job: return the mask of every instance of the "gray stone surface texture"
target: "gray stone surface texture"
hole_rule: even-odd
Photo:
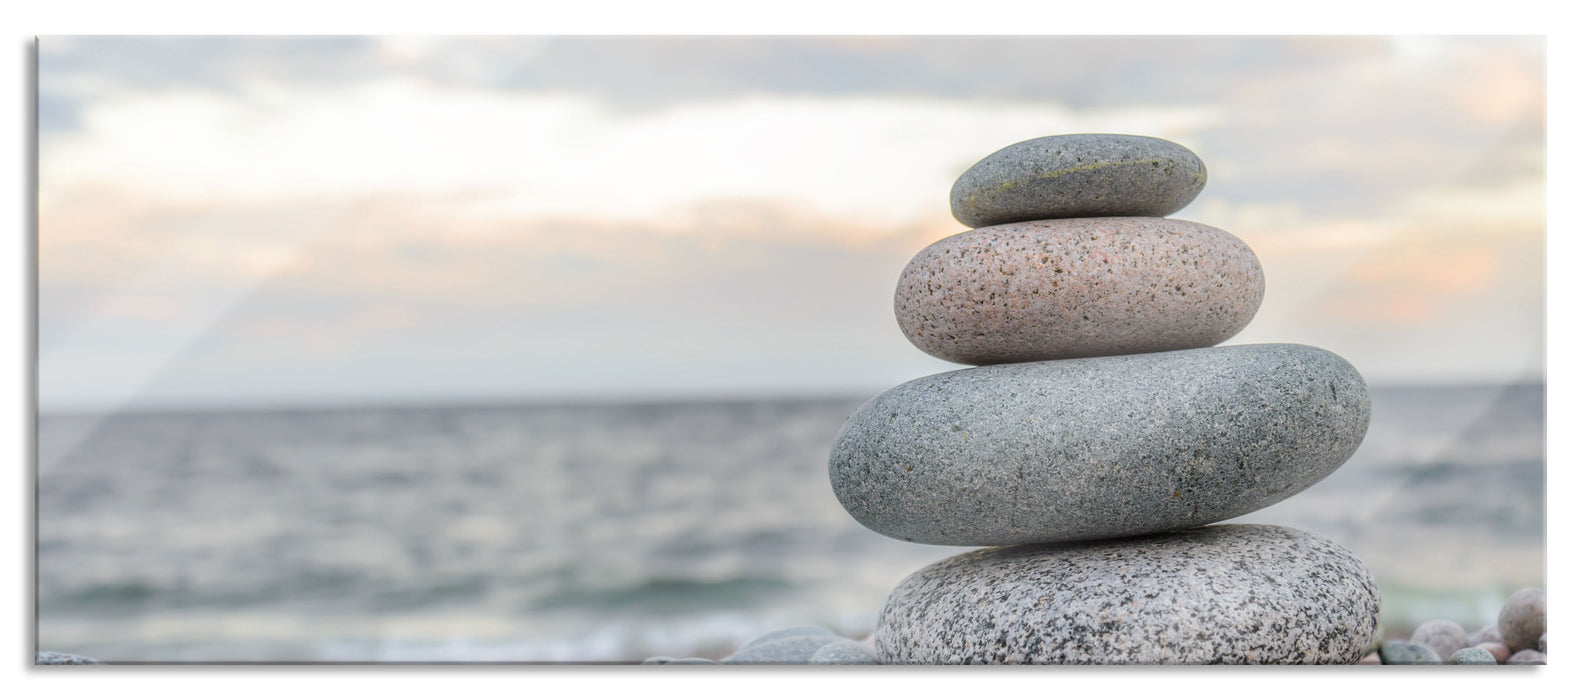
[[[1449,655],[1447,663],[1453,665],[1499,665],[1494,655],[1487,650],[1476,647],[1458,649]]]
[[[1507,661],[1505,665],[1547,665],[1547,660],[1546,654],[1533,649],[1523,649],[1512,654]]]
[[[1501,642],[1482,642],[1475,645],[1475,647],[1489,652],[1495,659],[1497,664],[1505,664],[1509,658],[1511,654],[1510,650]]]
[[[53,651],[38,651],[36,654],[35,665],[103,665],[103,662],[89,657]]]
[[[1443,661],[1434,650],[1426,645],[1412,643],[1398,640],[1386,641],[1380,648],[1379,652],[1384,665],[1438,665]]]
[[[881,534],[916,543],[977,546],[1061,542],[1147,534],[1207,524],[1253,512],[1304,490],[1337,469],[1361,443],[1369,421],[1370,403],[1365,383],[1350,364],[1332,353],[1305,345],[1265,344],[969,368],[923,377],[893,388],[868,402],[848,419],[831,450],[830,479],[838,500],[859,523]]]
[[[1498,617],[1498,623],[1503,641],[1513,653],[1528,649],[1535,649],[1540,636],[1546,633],[1546,594],[1542,589],[1528,588],[1517,591],[1508,598]]]
[[[1292,528],[1263,525],[1220,525],[1150,537],[1056,545],[1030,545],[974,550],[930,565],[908,576],[893,590],[881,611],[874,638],[880,659],[887,664],[1356,664],[1368,651],[1379,622],[1379,594],[1364,564],[1347,550],[1323,538]]]
[[[857,641],[846,639],[839,639],[822,647],[809,658],[809,665],[875,665],[880,663],[876,652],[871,648]]]
[[[804,625],[774,630],[760,635],[741,645],[742,649],[781,639],[793,637],[818,636],[840,638],[837,634],[831,630],[820,626]]]
[[[831,637],[820,635],[784,637],[744,647],[721,660],[721,664],[807,664],[812,656],[820,649],[833,641]]]
[[[971,228],[1042,219],[1111,216],[1164,216],[1182,209],[1201,192],[1208,178],[1204,162],[1189,149],[1170,141],[1146,136],[1115,134],[1070,134],[1036,138],[1009,145],[991,154],[969,168],[955,182],[950,193],[951,210],[956,219]]]
[[[941,239],[918,253],[901,272],[894,297],[894,310],[901,332],[920,350],[945,360],[976,365],[1154,352],[1212,346],[1231,338],[1253,319],[1263,299],[1265,283],[1261,266],[1253,251],[1236,236],[1213,227],[1184,220],[1138,217],[1111,217],[1037,221],[982,228]]]
[[[1418,626],[1410,638],[1411,643],[1422,644],[1432,648],[1440,659],[1448,659],[1455,651],[1468,647],[1467,635],[1460,625],[1452,621],[1440,619],[1424,622]]]

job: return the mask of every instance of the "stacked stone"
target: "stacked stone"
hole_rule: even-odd
[[[846,510],[870,530],[909,542],[986,547],[927,566],[903,580],[887,599],[875,632],[875,646],[884,664],[1020,663],[1053,664],[1356,663],[1368,652],[1378,624],[1378,591],[1362,562],[1339,545],[1307,532],[1270,525],[1204,525],[1256,511],[1310,487],[1344,463],[1362,442],[1371,407],[1364,381],[1346,360],[1316,347],[1282,344],[1213,347],[1243,329],[1261,304],[1264,282],[1258,259],[1242,241],[1218,228],[1163,217],[1187,205],[1207,183],[1204,163],[1190,150],[1168,141],[1140,136],[1089,134],[1045,137],[1015,144],[986,157],[962,175],[951,191],[952,213],[972,230],[935,242],[907,264],[897,287],[894,311],[911,343],[933,356],[977,367],[924,377],[887,391],[860,408],[843,427],[829,460],[832,487]]]

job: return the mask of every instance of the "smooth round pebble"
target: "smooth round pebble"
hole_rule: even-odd
[[[922,377],[886,391],[856,411],[841,430],[830,455],[830,482],[840,502],[859,523],[881,534],[911,542],[950,545],[998,545],[1086,540],[1156,533],[1216,522],[1258,510],[1298,493],[1332,473],[1356,450],[1366,431],[1371,410],[1366,385],[1353,367],[1335,354],[1305,345],[1268,344],[978,367]]]
[[[803,625],[775,630],[755,637],[742,645],[740,649],[744,649],[768,642],[791,637],[820,636],[824,637],[839,638],[838,634],[822,626]]]
[[[1530,648],[1518,651],[1512,654],[1507,661],[1506,665],[1547,665],[1547,658],[1545,653]]]
[[[1426,645],[1395,640],[1386,642],[1380,647],[1380,652],[1381,659],[1385,665],[1420,665],[1441,664],[1441,659],[1433,649]]]
[[[1535,648],[1538,642],[1538,638],[1546,633],[1546,594],[1542,589],[1528,588],[1517,591],[1508,598],[1498,617],[1498,624],[1502,638],[1506,646],[1514,652]]]
[[[105,665],[100,661],[86,656],[50,651],[38,651],[36,654],[35,665]]]
[[[841,639],[823,646],[810,657],[808,663],[814,665],[875,665],[880,663],[876,652],[871,648],[857,641],[846,639]]]
[[[979,549],[936,562],[910,575],[893,590],[882,609],[874,636],[879,657],[885,664],[1354,664],[1366,655],[1379,620],[1379,595],[1368,571],[1354,555],[1324,538],[1292,528],[1264,525],[1221,525],[1134,539]]]
[[[1472,633],[1467,635],[1467,646],[1475,646],[1487,642],[1503,642],[1497,623],[1492,625],[1488,625]]]
[[[1356,665],[1381,665],[1382,662],[1378,653],[1376,652],[1371,652],[1362,658]]]
[[[1510,650],[1501,642],[1483,642],[1474,646],[1489,652],[1499,664],[1505,664],[1509,658],[1511,654]]]
[[[1442,619],[1425,622],[1417,627],[1410,639],[1411,643],[1422,644],[1432,648],[1440,659],[1448,659],[1455,651],[1468,647],[1467,635],[1460,625],[1452,621]]]
[[[1071,134],[1036,138],[1009,145],[987,156],[966,170],[951,187],[950,200],[953,217],[971,228],[1012,222],[1061,218],[1112,216],[1165,216],[1186,206],[1202,191],[1208,175],[1203,161],[1189,149],[1167,140],[1144,136],[1115,134]]]
[[[1450,654],[1447,663],[1453,665],[1499,665],[1495,656],[1487,650],[1475,647],[1460,649]]]
[[[1194,222],[1161,218],[1113,217],[1037,221],[993,226],[946,237],[922,250],[904,268],[894,294],[894,311],[902,333],[919,349],[942,360],[975,365],[1168,351],[1212,346],[1231,338],[1253,319],[1264,296],[1262,265],[1249,247],[1229,232]]]
[[[721,660],[721,664],[807,664],[812,656],[821,648],[831,643],[830,637],[822,635],[808,635],[779,638],[745,647]]]

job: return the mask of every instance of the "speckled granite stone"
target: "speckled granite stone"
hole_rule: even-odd
[[[1475,645],[1475,647],[1489,652],[1495,659],[1497,664],[1505,664],[1509,658],[1511,654],[1510,650],[1501,642],[1483,642]]]
[[[1432,648],[1440,659],[1449,659],[1454,652],[1469,646],[1466,633],[1461,626],[1451,620],[1428,620],[1417,627],[1409,641],[1416,644],[1422,644]]]
[[[1106,216],[1165,216],[1187,206],[1205,186],[1207,175],[1203,162],[1193,152],[1178,144],[1154,137],[1112,134],[1075,134],[1043,137],[1012,144],[991,154],[964,172],[952,187],[950,198],[952,212],[956,219],[971,228],[1042,219]]]
[[[830,477],[835,495],[857,521],[881,534],[912,542],[955,545],[994,545],[1056,542],[1145,534],[1207,524],[1255,511],[1302,491],[1337,469],[1361,443],[1369,420],[1370,404],[1364,381],[1347,361],[1327,351],[1304,345],[1266,344],[970,368],[919,378],[885,392],[859,409],[842,428],[830,455]]]
[[[859,642],[848,639],[839,639],[819,648],[807,662],[811,665],[874,665],[879,664],[879,660],[874,650]]]
[[[1166,351],[1211,346],[1231,338],[1252,320],[1264,296],[1264,278],[1257,256],[1240,240],[1226,231],[1188,221],[1138,216],[1035,221],[982,228],[942,239],[917,254],[903,270],[894,295],[894,311],[901,330],[916,347],[938,358],[974,365]]]
[[[1498,665],[1496,658],[1490,651],[1477,647],[1461,648],[1450,654],[1447,663],[1451,665]]]
[[[49,651],[37,651],[35,665],[103,665],[103,662],[85,656]]]
[[[1540,636],[1546,633],[1546,595],[1544,591],[1536,588],[1528,588],[1517,591],[1508,598],[1499,615],[1498,622],[1502,639],[1505,645],[1514,653],[1527,649],[1535,649]]]
[[[1370,575],[1356,556],[1324,538],[1291,528],[1263,525],[1221,525],[1150,537],[1069,544],[980,549],[937,562],[907,577],[893,591],[881,611],[875,635],[878,654],[885,664],[1355,664],[1367,653],[1379,619],[1379,595]]]

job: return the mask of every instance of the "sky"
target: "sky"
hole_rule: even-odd
[[[895,283],[907,260],[933,241],[966,230],[948,211],[949,186],[973,162],[1010,143],[1056,133],[1113,132],[1161,136],[1193,149],[1207,164],[1208,183],[1194,204],[1173,215],[1233,232],[1259,256],[1267,283],[1261,312],[1231,343],[1290,342],[1322,346],[1350,360],[1371,384],[1535,381],[1544,378],[1545,40],[1537,37],[318,37],[44,37],[38,41],[37,393],[41,411],[876,393],[914,377],[963,367],[924,355],[902,337],[891,310]]]

